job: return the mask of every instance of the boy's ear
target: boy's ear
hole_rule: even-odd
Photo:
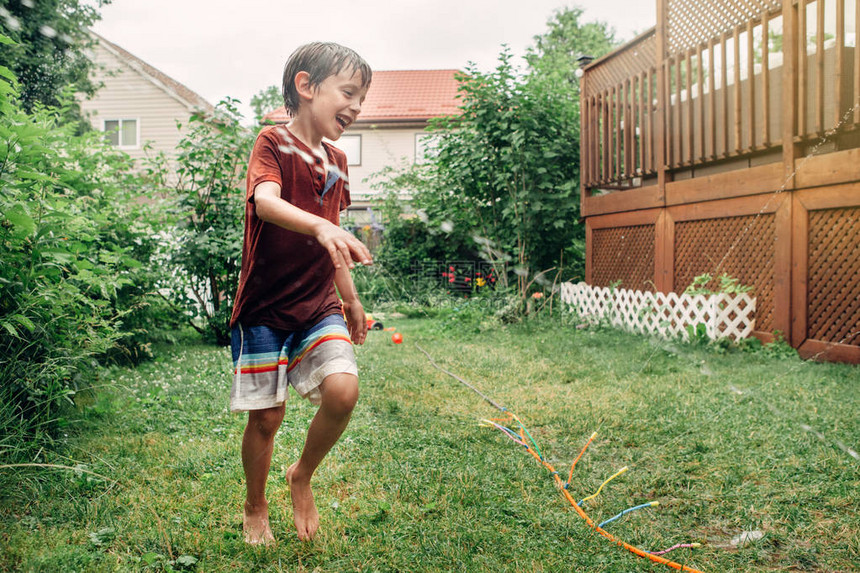
[[[295,76],[294,83],[297,93],[301,99],[312,99],[313,95],[313,90],[310,84],[310,77],[308,72],[304,71],[299,71]]]

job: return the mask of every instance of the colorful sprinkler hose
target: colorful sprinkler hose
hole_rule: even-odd
[[[593,521],[576,502],[565,487],[555,468],[540,455],[528,443],[523,443],[526,450],[551,473],[562,493],[580,517],[585,521],[587,525],[600,535],[612,542],[636,555],[677,570],[692,573],[704,573],[699,570],[670,560],[660,556],[674,549],[684,546],[692,547],[696,544],[684,544],[670,548],[666,550],[657,552],[651,552],[643,550],[618,539]],[[603,486],[626,469],[626,468],[607,479],[595,495],[600,492]],[[513,420],[515,416],[511,415]]]
[[[676,570],[692,573],[704,573],[701,571],[675,562],[660,556],[680,547],[695,547],[699,544],[680,544],[665,550],[656,552],[645,551],[618,539],[601,527],[605,522],[598,525],[585,513],[568,491],[574,467],[596,435],[592,434],[588,441],[571,466],[568,482],[563,482],[555,468],[545,460],[532,436],[517,416],[492,400],[463,379],[437,365],[433,359],[426,351],[417,344],[415,346],[426,356],[433,367],[457,380],[472,390],[493,406],[509,417],[502,419],[484,420],[484,425],[495,427],[521,446],[550,472],[562,493],[579,516],[597,533],[617,545],[638,556],[669,567]],[[516,421],[520,427],[521,432],[517,433],[498,422]],[[605,481],[594,495],[586,499],[596,496],[607,483],[625,471],[626,467]]]

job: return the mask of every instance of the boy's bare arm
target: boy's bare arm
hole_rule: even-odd
[[[342,300],[345,315],[350,337],[354,344],[360,345],[365,342],[367,331],[367,319],[362,305],[360,301],[349,271],[346,267],[342,267],[336,270],[335,277],[335,284]]]
[[[261,183],[255,188],[254,193],[257,216],[262,220],[290,230],[315,237],[322,246],[327,249],[336,268],[340,269],[344,264],[350,268],[354,267],[353,261],[372,265],[372,258],[366,246],[353,235],[327,220],[307,212],[282,199],[280,185],[271,181]]]

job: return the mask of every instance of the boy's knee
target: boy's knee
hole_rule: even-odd
[[[321,390],[322,398],[322,402],[328,411],[335,415],[342,416],[350,415],[357,402],[359,393],[357,377],[351,374],[334,374],[327,377],[324,381]]]
[[[260,410],[254,410],[249,412],[249,416],[248,425],[254,430],[260,434],[266,436],[273,436],[277,431],[283,420],[285,410],[283,406],[270,408]]]

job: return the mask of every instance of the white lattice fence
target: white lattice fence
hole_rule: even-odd
[[[615,326],[635,332],[657,334],[667,338],[676,337],[689,338],[688,326],[696,328],[702,323],[705,327],[707,336],[713,340],[729,337],[735,340],[748,337],[755,328],[755,299],[746,294],[686,295],[656,293],[595,287],[582,283],[566,283],[561,285],[561,301],[572,306],[583,320],[594,323],[606,321]]]

